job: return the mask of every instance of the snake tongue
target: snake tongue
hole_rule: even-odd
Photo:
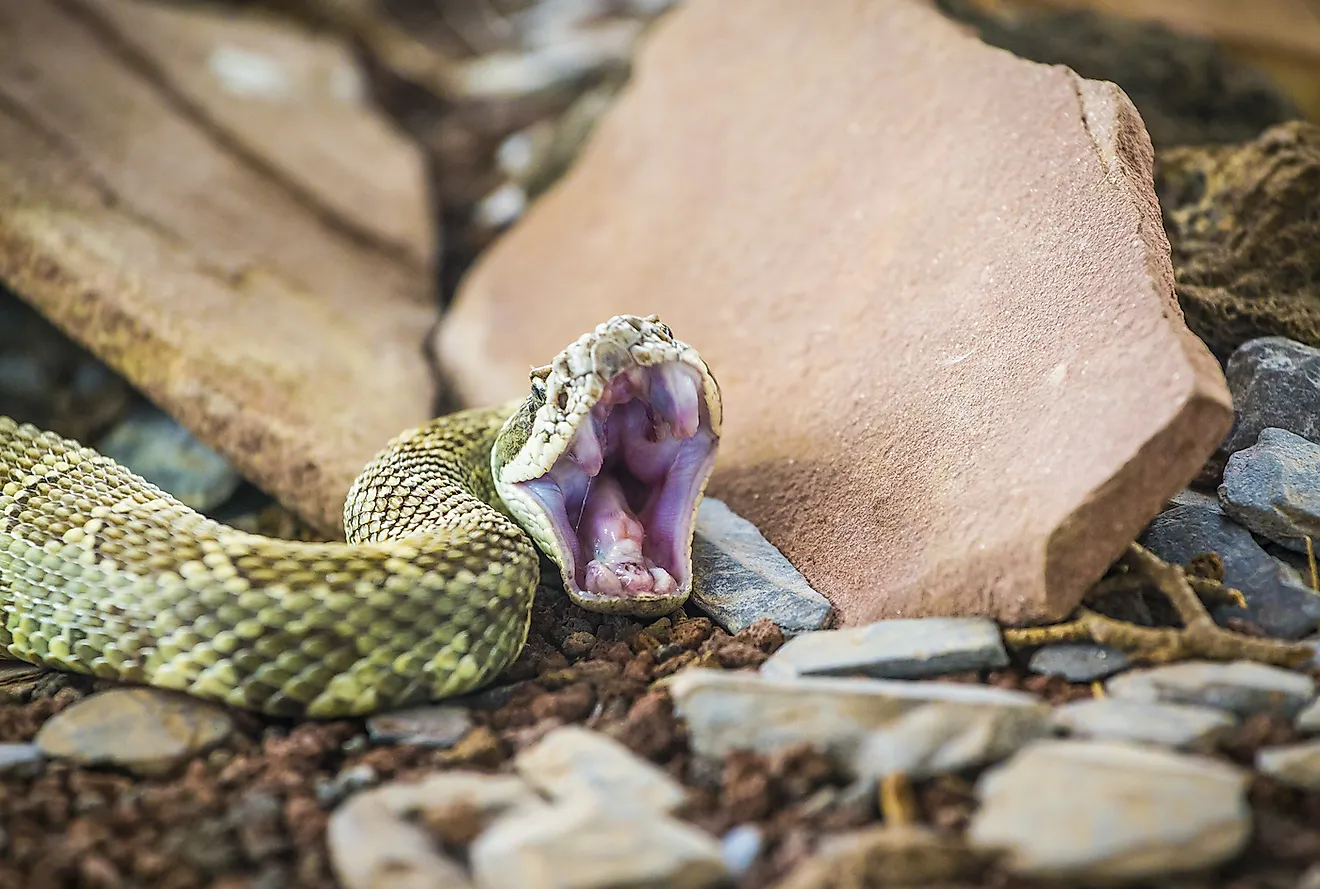
[[[653,410],[668,423],[671,432],[676,438],[687,439],[696,433],[700,424],[699,382],[693,369],[679,363],[668,363],[656,369],[650,389],[650,403]]]

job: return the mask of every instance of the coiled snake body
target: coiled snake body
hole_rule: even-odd
[[[361,714],[461,694],[494,680],[518,655],[525,642],[540,572],[536,545],[556,564],[567,595],[589,610],[656,616],[682,606],[691,589],[691,542],[695,513],[712,466],[723,420],[719,388],[702,359],[655,317],[617,316],[588,332],[531,376],[531,394],[519,404],[459,411],[397,436],[359,475],[346,498],[346,543],[313,543],[278,540],[242,532],[202,516],[116,463],[57,435],[0,416],[0,649],[29,663],[171,689],[274,715],[329,717]]]

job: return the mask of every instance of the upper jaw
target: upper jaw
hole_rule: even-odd
[[[501,493],[543,550],[558,564],[567,595],[587,610],[647,616],[666,614],[682,606],[692,589],[691,547],[697,508],[714,465],[722,417],[718,389],[707,368],[689,347],[671,341],[672,349],[649,348],[630,353],[611,352],[612,376],[600,375],[561,394],[555,368],[545,375],[545,402],[537,412],[538,425],[566,437],[554,451],[544,447],[540,472],[496,474]],[[537,450],[535,425],[518,457]]]

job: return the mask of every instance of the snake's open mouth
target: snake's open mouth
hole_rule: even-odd
[[[717,441],[702,394],[700,373],[680,362],[672,361],[648,367],[632,367],[613,378],[548,474],[522,484],[541,503],[572,565],[564,564],[566,576],[574,578],[576,595],[586,600],[674,596],[690,590],[690,547],[697,500],[713,463]]]

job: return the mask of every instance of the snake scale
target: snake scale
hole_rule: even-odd
[[[696,511],[714,462],[722,423],[720,388],[701,357],[656,317],[615,316],[587,333],[530,376],[530,395],[519,403],[458,411],[396,436],[358,475],[345,501],[345,542],[318,543],[282,540],[246,533],[203,516],[114,461],[57,435],[0,416],[0,648],[28,663],[178,691],[271,715],[323,718],[366,714],[466,693],[492,681],[517,658],[525,643],[541,570],[537,547],[555,564],[568,597],[589,610],[650,616],[680,608],[692,589],[691,546]]]

